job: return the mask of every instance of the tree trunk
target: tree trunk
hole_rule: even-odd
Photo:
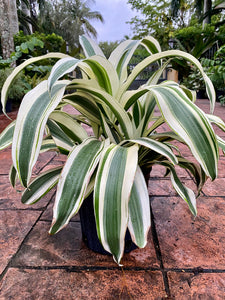
[[[211,22],[211,15],[210,11],[212,10],[212,0],[204,0],[204,7],[203,14],[209,13],[208,14],[204,19],[203,22],[203,28],[205,24],[210,24]]]
[[[0,28],[1,42],[3,58],[6,59],[10,57],[10,55],[14,50],[14,43],[13,36],[19,31],[18,20],[17,11],[16,0],[1,0],[0,3]]]

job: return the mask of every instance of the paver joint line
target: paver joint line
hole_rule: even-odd
[[[75,272],[91,270],[89,271],[109,270],[112,270],[110,271],[117,270],[132,271],[161,271],[162,273],[162,269],[158,268],[148,267],[124,267],[122,268],[118,266],[119,267],[114,267],[94,266],[64,266],[66,265],[58,266],[27,266],[13,265],[13,262],[10,266],[10,268],[25,270],[50,270],[64,270],[68,272]]]
[[[153,238],[153,241],[157,258],[160,262],[160,268],[162,273],[163,279],[164,284],[166,293],[169,298],[171,295],[169,286],[169,282],[168,278],[167,273],[164,268],[161,251],[160,248],[158,237],[155,224],[153,210],[151,204],[150,198],[149,198],[151,210],[151,230]]]

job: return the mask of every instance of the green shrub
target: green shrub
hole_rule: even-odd
[[[47,34],[36,32],[30,35],[23,35],[25,34],[21,31],[16,35],[14,36],[14,40],[15,46],[18,46],[25,42],[27,42],[31,40],[32,38],[36,38],[41,41],[42,41],[44,46],[40,49],[40,48],[35,51],[32,56],[37,56],[45,54],[48,52],[61,52],[62,50],[62,48],[65,43],[64,39],[60,36],[55,34],[56,33],[48,34]]]
[[[8,98],[12,99],[15,101],[13,102],[18,102],[22,99],[25,94],[25,93],[29,91],[29,87],[25,77],[24,74],[25,73],[19,73],[14,80],[12,86],[11,84],[10,88],[8,92]],[[7,68],[5,69],[0,69],[0,91],[5,81],[12,72],[14,70],[11,68]]]

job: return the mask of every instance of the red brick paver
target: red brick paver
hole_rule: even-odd
[[[149,184],[149,192],[152,209],[152,228],[149,234],[148,243],[145,249],[137,249],[125,255],[122,261],[123,268],[117,266],[110,256],[95,254],[83,244],[81,234],[79,216],[75,216],[66,228],[54,236],[49,236],[48,231],[51,225],[52,211],[55,194],[55,189],[46,195],[41,201],[32,206],[25,206],[20,201],[20,194],[11,188],[8,179],[8,171],[11,164],[10,148],[0,152],[0,184],[1,188],[0,207],[0,300],[23,300],[100,299],[185,299],[225,299],[225,156],[220,159],[218,178],[212,184],[209,180],[197,202],[198,215],[195,219],[189,211],[186,203],[176,195],[168,178],[164,178],[164,169],[160,167],[155,167],[152,172]],[[37,174],[51,167],[62,165],[65,157],[61,155],[46,153],[41,155],[34,169],[34,173]],[[193,181],[181,168],[178,172],[181,179],[188,187],[193,187]],[[216,103],[215,114],[225,120],[225,108]],[[198,100],[197,104],[209,114],[209,102],[205,100]],[[10,121],[1,114],[0,119],[1,132]],[[185,146],[181,151],[186,157],[190,157],[190,152]],[[17,116],[15,111],[11,115],[13,119]],[[222,132],[216,129],[217,134]]]

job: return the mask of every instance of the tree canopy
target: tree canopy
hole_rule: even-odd
[[[78,46],[79,42],[79,36],[83,34],[87,34],[93,37],[97,37],[97,33],[95,29],[91,24],[91,20],[98,20],[102,23],[104,21],[102,16],[99,12],[91,10],[89,6],[90,1],[72,0],[53,0],[50,2],[46,2],[43,8],[42,8],[38,17],[41,29],[46,33],[55,33],[62,36],[71,46]],[[95,0],[90,0],[93,2]]]

